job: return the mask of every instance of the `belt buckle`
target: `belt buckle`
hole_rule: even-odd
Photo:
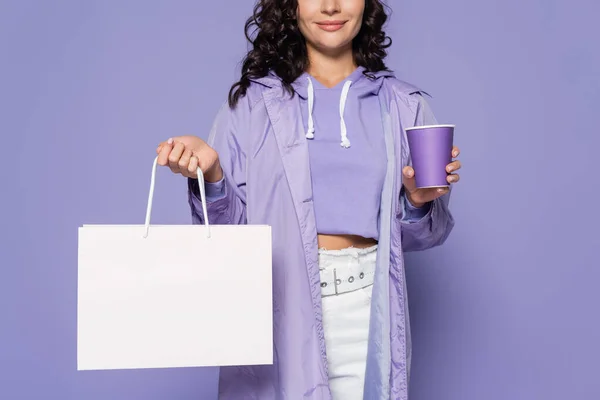
[[[322,297],[332,296],[337,294],[337,289],[335,284],[337,280],[331,275],[334,275],[333,269],[328,270],[324,269],[320,269],[321,279],[321,289],[323,293],[324,290],[326,294],[322,294]]]

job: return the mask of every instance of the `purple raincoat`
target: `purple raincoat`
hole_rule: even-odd
[[[274,365],[222,367],[220,371],[219,398],[227,400],[253,399],[268,400],[331,399],[328,383],[326,352],[323,333],[318,258],[317,233],[312,198],[308,148],[302,120],[299,99],[284,92],[279,78],[272,74],[264,78],[256,79],[233,111],[225,104],[217,115],[208,142],[219,154],[226,181],[225,197],[207,204],[209,222],[213,224],[264,224],[272,226],[273,249]],[[419,89],[397,79],[389,72],[374,74],[384,81],[378,93],[387,151],[387,171],[383,189],[380,213],[380,232],[375,280],[373,289],[364,399],[372,400],[407,399],[411,351],[410,332],[403,257],[403,252],[423,250],[443,244],[455,223],[448,209],[449,194],[434,201],[427,215],[416,223],[402,221],[403,205],[401,168],[411,163],[404,127],[435,124],[435,120]],[[194,180],[190,180],[189,200],[194,223],[204,223],[201,205],[192,188]]]

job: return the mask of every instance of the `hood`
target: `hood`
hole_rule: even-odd
[[[330,89],[333,90],[342,90],[345,85],[349,86],[354,96],[377,95],[386,77],[395,77],[392,71],[382,71],[374,73],[369,73],[370,77],[364,74],[365,68],[359,66],[356,70],[341,82]],[[306,100],[309,96],[309,92],[311,88],[311,83],[313,88],[324,88],[326,87],[309,74],[304,72],[292,85],[300,97]]]
[[[306,134],[306,139],[313,139],[315,133],[313,116],[313,112],[315,89],[325,89],[336,92],[339,91],[339,103],[340,125],[341,146],[345,148],[350,147],[350,142],[348,138],[344,115],[345,107],[348,96],[359,98],[371,95],[378,95],[380,89],[386,77],[395,77],[392,71],[381,71],[373,73],[369,73],[368,76],[364,74],[365,67],[358,67],[355,71],[342,81],[332,88],[327,88],[309,74],[305,72],[292,83],[292,86],[300,98],[307,101],[307,124],[308,128]],[[280,86],[282,86],[281,79],[272,71],[266,76],[252,81],[270,88]]]
[[[364,75],[365,67],[358,67],[353,73],[344,80],[344,82],[349,80],[353,82],[352,85],[353,90],[356,89],[362,94],[370,94],[377,95],[382,85],[385,78],[396,76],[392,71],[382,71],[369,73],[370,77]],[[321,86],[312,76],[305,72],[291,84],[299,96],[306,100],[308,95],[307,91],[308,87],[308,82],[307,78],[311,78],[313,82]],[[276,73],[271,70],[266,76],[258,78],[250,78],[251,81],[266,87],[271,88],[282,87],[281,79]]]

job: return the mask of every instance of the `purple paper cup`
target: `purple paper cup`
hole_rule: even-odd
[[[450,187],[447,180],[448,174],[446,170],[447,165],[452,162],[452,152],[454,136],[454,125],[429,125],[427,126],[416,126],[405,129],[412,161],[412,166],[415,172],[415,179],[417,188],[435,188]]]

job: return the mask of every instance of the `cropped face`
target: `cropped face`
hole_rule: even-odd
[[[360,31],[365,7],[365,0],[298,0],[298,22],[299,28],[306,40],[308,46],[320,52],[330,54],[336,54],[351,48],[352,41]]]

